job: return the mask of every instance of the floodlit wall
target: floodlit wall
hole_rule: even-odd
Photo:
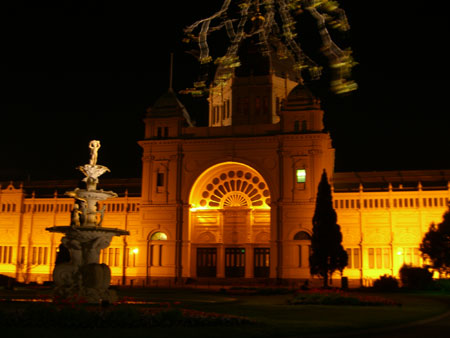
[[[381,275],[398,275],[398,271],[404,263],[420,266],[424,263],[418,250],[423,237],[432,222],[439,223],[447,207],[450,196],[450,189],[428,190],[418,188],[413,190],[393,189],[378,191],[334,192],[333,198],[343,236],[343,245],[349,255],[349,265],[344,271],[344,276],[368,286]],[[45,227],[69,225],[73,199],[56,196],[52,198],[26,197],[23,189],[8,185],[0,194],[0,273],[27,282],[42,282],[50,280],[61,235],[45,231]],[[170,228],[170,220],[175,211],[168,207],[154,206],[151,214],[156,225],[151,227],[142,221],[140,210],[141,197],[119,197],[105,202],[106,208],[104,226],[130,230],[130,236],[114,238],[110,247],[102,252],[100,261],[110,265],[114,284],[122,283],[125,277],[127,284],[139,285],[160,278],[173,278],[175,274],[175,239],[174,228]],[[254,277],[254,249],[270,247],[271,253],[275,250],[271,236],[271,219],[274,215],[269,208],[224,207],[216,208],[197,208],[191,205],[188,218],[191,230],[187,235],[183,263],[184,276],[196,277],[196,247],[245,247],[247,252],[245,277]],[[283,216],[285,231],[283,235],[283,278],[309,278],[308,258],[309,254],[309,237],[312,227],[310,217],[314,210],[314,203],[286,203]],[[200,206],[204,191],[199,188],[192,200]],[[225,273],[225,263],[221,263],[216,277],[223,277]],[[231,172],[226,165],[210,177]],[[224,262],[225,250],[219,251],[216,257]],[[229,199],[227,203],[246,203]],[[168,219],[167,225],[160,219]],[[209,184],[206,179],[205,187]]]
[[[1,234],[0,241],[0,274],[11,276],[22,282],[36,282],[41,283],[51,279],[57,252],[62,234],[47,232],[45,228],[55,226],[66,226],[70,224],[71,214],[74,199],[62,197],[56,195],[52,198],[26,197],[25,193],[22,188],[16,188],[11,184],[4,189],[0,189],[0,230]],[[121,197],[101,203],[99,207],[106,205],[106,210],[103,225],[109,227],[127,229],[136,234],[139,227],[139,210],[140,198],[132,197]],[[135,236],[126,239],[126,244],[122,238],[114,237],[110,247],[114,253],[114,257],[102,254],[102,258],[110,265],[113,275],[122,276],[123,269],[124,253],[137,247],[138,241]],[[128,255],[140,255],[134,252]],[[126,245],[128,250],[123,251]]]
[[[410,264],[416,266],[422,266],[424,262],[420,254],[419,247],[424,235],[428,230],[431,223],[438,223],[442,221],[442,216],[447,209],[450,193],[449,189],[441,190],[424,190],[419,187],[415,190],[398,188],[393,190],[391,185],[386,191],[366,191],[361,187],[360,192],[334,192],[334,207],[338,214],[338,220],[343,236],[343,244],[349,255],[349,264],[343,274],[352,279],[360,279],[364,285],[370,285],[373,280],[384,274],[398,276],[398,272],[403,264]]]

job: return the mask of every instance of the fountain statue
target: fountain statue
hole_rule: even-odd
[[[86,189],[77,189],[64,193],[75,199],[69,226],[55,226],[46,228],[47,231],[65,234],[61,239],[61,243],[70,253],[70,262],[57,262],[53,274],[56,295],[66,298],[70,297],[74,299],[81,297],[91,303],[112,302],[116,296],[109,288],[111,277],[110,268],[105,264],[99,264],[100,253],[102,249],[106,249],[110,244],[113,236],[129,235],[128,231],[115,228],[108,228],[102,227],[105,205],[101,210],[97,210],[98,202],[111,198],[117,197],[116,192],[97,190],[98,178],[110,169],[97,163],[100,141],[92,140],[89,145],[91,155],[89,163],[77,168],[86,176],[83,180],[86,184]]]

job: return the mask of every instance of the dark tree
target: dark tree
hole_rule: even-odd
[[[443,221],[436,226],[433,222],[430,226],[429,231],[425,235],[421,244],[420,249],[424,258],[431,260],[431,267],[436,270],[441,274],[450,274],[450,208],[443,216]]]
[[[313,218],[313,232],[311,242],[310,271],[312,275],[320,275],[323,279],[323,286],[328,288],[328,283],[331,279],[332,275],[336,270],[342,272],[347,265],[348,259],[347,253],[342,246],[342,236],[339,225],[337,223],[337,216],[332,204],[331,186],[328,182],[326,171],[324,169],[318,189],[315,212]]]

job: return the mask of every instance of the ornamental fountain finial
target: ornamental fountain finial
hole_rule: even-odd
[[[98,156],[98,151],[101,146],[100,141],[96,140],[92,140],[89,144],[90,152],[91,155],[89,163],[82,166],[77,167],[78,171],[79,170],[86,176],[82,181],[86,182],[87,190],[91,191],[96,189],[98,182],[98,177],[99,177],[106,172],[110,172],[109,168],[97,164]]]
[[[97,162],[98,156],[98,150],[101,146],[100,143],[101,142],[97,140],[93,140],[89,142],[89,147],[91,151],[90,165],[95,166]]]

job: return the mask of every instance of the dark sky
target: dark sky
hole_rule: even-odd
[[[141,149],[136,142],[144,136],[142,119],[146,108],[168,89],[170,52],[175,52],[173,89],[180,90],[190,86],[195,79],[198,66],[181,42],[183,27],[216,11],[221,6],[222,0],[160,1],[121,2],[95,0],[15,1],[13,7],[0,9],[1,34],[0,81],[1,86],[0,157],[0,180],[16,180],[62,178],[75,178],[81,175],[73,168],[87,162],[89,157],[88,142],[92,139],[102,140],[98,161],[112,170],[108,177],[139,177]],[[326,116],[326,125],[332,136],[336,150],[336,169],[340,171],[422,169],[450,169],[450,149],[447,99],[449,86],[448,56],[446,52],[448,21],[443,10],[433,5],[424,6],[422,1],[395,1],[393,7],[381,3],[356,0],[340,0],[341,6],[346,10],[352,30],[343,40],[352,47],[358,65],[353,72],[360,89],[351,95],[340,97],[330,95],[324,90],[319,90]],[[195,119],[201,120],[201,103],[184,96],[179,96]],[[323,80],[314,86],[318,88],[327,88]]]

